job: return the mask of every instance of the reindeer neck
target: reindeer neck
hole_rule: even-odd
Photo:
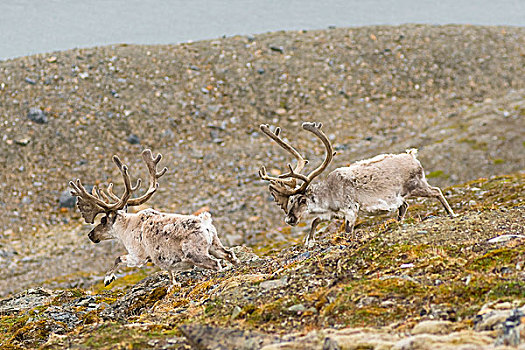
[[[325,181],[320,181],[311,185],[307,190],[305,194],[309,200],[309,208],[312,212],[323,211],[329,209],[330,198],[329,197],[331,193],[330,189],[328,185]]]

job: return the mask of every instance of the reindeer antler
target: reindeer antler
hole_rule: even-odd
[[[261,131],[274,141],[280,146],[290,153],[297,159],[297,163],[294,171],[292,172],[299,173],[309,161],[303,158],[297,150],[287,143],[279,136],[281,131],[280,127],[277,127],[274,132],[271,132],[269,125],[262,124],[260,127]],[[281,176],[277,178],[275,177],[268,176],[266,172],[266,168],[263,166],[259,172],[259,176],[264,180],[269,181],[273,181],[293,188],[297,185],[295,179],[285,180]],[[288,166],[291,170],[291,166],[289,163]]]
[[[294,170],[290,164],[286,165],[290,171],[277,177],[268,176],[264,165],[259,171],[259,175],[263,180],[270,181],[269,189],[276,202],[280,205],[282,209],[286,211],[288,198],[294,195],[305,192],[311,181],[324,171],[331,162],[335,153],[331,144],[327,137],[321,130],[322,124],[318,123],[305,122],[301,125],[303,129],[311,132],[319,138],[325,146],[326,150],[326,155],[322,164],[307,175],[300,174],[300,172],[308,162],[305,158],[300,155],[298,151],[279,137],[280,129],[278,126],[272,134],[268,125],[260,125],[262,131],[279,145],[294,156],[297,160],[297,164]],[[300,180],[304,182],[296,189],[296,180]]]
[[[158,154],[154,159],[151,150],[147,149],[142,152],[142,157],[148,168],[149,174],[149,187],[146,193],[140,197],[136,198],[130,199],[127,204],[129,206],[137,206],[142,204],[149,200],[156,191],[159,185],[157,179],[164,175],[169,168],[165,167],[159,172],[156,171],[156,167],[162,158],[162,154]]]
[[[78,197],[77,205],[83,217],[87,223],[93,223],[96,216],[100,213],[105,213],[114,212],[122,209],[126,206],[136,206],[148,201],[156,191],[158,187],[157,179],[164,175],[167,170],[166,166],[160,173],[155,170],[162,157],[159,153],[154,159],[151,151],[147,149],[142,152],[142,156],[148,168],[150,176],[149,179],[149,187],[145,194],[137,198],[130,199],[132,193],[140,187],[142,180],[138,179],[136,185],[132,187],[127,166],[122,164],[121,160],[115,154],[112,159],[117,166],[123,177],[125,190],[122,196],[118,197],[113,191],[113,183],[110,183],[105,191],[99,189],[98,186],[94,186],[91,194],[87,192],[79,178],[76,182],[70,181],[69,184],[72,187],[71,194]]]
[[[325,146],[326,150],[325,158],[323,162],[315,169],[311,173],[306,176],[291,172],[282,176],[298,178],[298,175],[300,175],[302,180],[304,181],[302,185],[298,188],[293,191],[293,195],[304,192],[313,179],[320,175],[328,166],[331,162],[336,153],[333,148],[330,142],[322,130],[322,123],[316,123],[306,122],[301,125],[303,129],[311,132],[315,135],[322,141]]]

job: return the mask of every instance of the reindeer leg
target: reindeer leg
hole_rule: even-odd
[[[430,197],[437,198],[441,203],[449,216],[454,217],[456,216],[452,209],[443,195],[441,190],[437,187],[432,187],[425,180],[421,185],[421,187],[416,189],[417,190],[412,191],[411,196]]]
[[[176,275],[175,271],[171,270],[169,272],[172,284],[171,282],[171,284],[168,288],[167,292],[170,293],[173,288],[180,288],[181,286],[180,281],[179,283],[176,279]]]
[[[435,196],[441,203],[445,209],[448,215],[452,217],[455,217],[456,215],[453,211],[449,204],[443,195],[441,190],[437,187],[430,187],[430,188],[434,194],[434,198]]]
[[[176,272],[185,271],[187,271],[192,269],[194,265],[191,261],[185,260],[183,260],[173,265],[169,271],[170,276],[171,280],[172,283],[168,289],[168,294],[172,289],[176,287],[181,287],[181,283],[177,281],[176,276]]]
[[[406,213],[409,206],[407,202],[405,201],[404,200],[402,204],[398,209],[398,214],[397,221],[401,222],[404,218]]]
[[[217,271],[222,271],[222,266],[219,260],[210,256],[207,252],[189,252],[186,258],[193,264],[200,267],[205,269],[209,269]]]
[[[124,257],[125,256],[120,256],[116,258],[114,264],[106,273],[104,280],[104,286],[107,286],[116,279],[115,272],[118,268],[121,263],[122,265],[122,257]]]
[[[321,219],[320,218],[316,218],[312,221],[311,225],[310,230],[305,239],[305,246],[310,247],[312,247],[315,242],[315,231],[317,226],[321,221]]]
[[[234,265],[236,265],[240,263],[239,259],[237,258],[232,250],[223,246],[222,242],[219,239],[217,235],[214,235],[213,239],[212,244],[209,249],[210,254],[215,257],[220,259],[224,259],[227,260]]]
[[[186,242],[181,245],[181,249],[184,255],[183,263],[185,261],[190,262],[195,265],[206,269],[210,269],[218,271],[223,270],[219,260],[214,258],[209,255],[209,248],[207,242],[203,241],[201,242]]]
[[[357,214],[353,211],[349,211],[344,213],[345,221],[345,232],[347,236],[351,234],[352,238],[352,241],[355,241],[355,235],[354,226],[357,218]]]
[[[119,266],[124,264],[129,267],[141,267],[149,261],[149,257],[145,259],[137,261],[138,260],[134,259],[129,255],[123,255],[116,258],[114,264],[106,273],[104,280],[104,285],[107,286],[111,283],[116,279],[115,272],[119,267]]]

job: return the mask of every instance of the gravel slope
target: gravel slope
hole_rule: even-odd
[[[120,189],[120,176],[109,158],[116,153],[130,166],[132,177],[147,177],[139,155],[146,146],[164,155],[163,165],[170,167],[150,205],[162,210],[189,213],[207,206],[213,214],[216,225],[228,244],[245,243],[256,247],[269,228],[283,225],[282,215],[256,174],[263,163],[278,173],[290,158],[258,132],[260,122],[282,126],[285,134],[310,160],[313,167],[323,157],[319,142],[300,130],[301,121],[321,121],[338,152],[330,169],[382,152],[400,152],[409,147],[417,147],[432,184],[445,186],[480,177],[512,173],[524,169],[525,61],[525,28],[504,27],[404,25],[397,27],[373,27],[301,32],[281,32],[169,46],[115,46],[75,50],[33,56],[0,62],[0,221],[0,261],[9,273],[20,276],[16,283],[69,274],[85,261],[98,261],[88,267],[99,270],[115,255],[116,245],[92,246],[82,236],[86,231],[76,210],[58,210],[58,199],[70,180],[79,177],[86,183],[114,181]],[[42,264],[42,259],[51,261],[38,277],[19,275],[31,271],[25,263]],[[28,118],[31,107],[42,109],[48,122],[38,123]],[[59,271],[53,272],[52,256],[60,251],[64,261]],[[287,238],[276,231],[269,238],[277,242]]]

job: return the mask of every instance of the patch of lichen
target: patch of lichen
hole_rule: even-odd
[[[100,316],[99,315],[97,310],[92,310],[90,311],[85,313],[81,318],[82,324],[86,325],[89,324],[100,323],[102,320]]]
[[[279,320],[282,312],[284,301],[282,298],[277,300],[269,303],[257,305],[258,306],[246,308],[251,312],[245,312],[245,318],[248,323],[254,326],[274,322]]]
[[[145,268],[140,269],[136,269],[126,270],[128,272],[123,276],[119,277],[115,280],[109,285],[106,287],[102,281],[94,285],[92,289],[94,293],[100,293],[106,291],[117,291],[128,288],[134,285],[149,275],[151,269]]]
[[[12,338],[12,334],[16,332],[25,326],[29,318],[28,313],[20,315],[10,315],[0,316],[0,344],[3,346],[11,343]]]
[[[92,349],[148,349],[153,347],[147,343],[151,339],[141,327],[129,327],[118,323],[110,322],[106,322],[87,329],[89,332],[82,340],[83,348]]]
[[[382,326],[392,322],[401,320],[417,312],[418,300],[422,300],[429,292],[429,286],[417,283],[401,276],[393,276],[392,278],[382,279],[364,279],[341,285],[337,287],[338,291],[335,300],[323,307],[319,312],[328,320],[329,324],[337,323],[354,326]]]
[[[486,142],[473,139],[465,138],[461,138],[459,141],[459,142],[468,144],[473,150],[486,151],[487,151],[488,147],[487,143]]]
[[[283,226],[267,232],[260,232],[255,235],[253,247],[254,252],[260,256],[270,256],[290,247],[302,243],[303,237],[293,232],[292,227],[288,226]],[[304,228],[308,225],[304,222],[300,222],[297,226],[298,229]],[[318,229],[322,229],[325,225],[325,223],[318,225]],[[278,237],[281,239],[271,239],[274,237]],[[265,244],[260,244],[260,242],[265,242]],[[285,237],[285,239],[281,238]]]
[[[482,209],[512,208],[516,206],[523,205],[525,189],[525,173],[517,173],[517,174],[497,176],[489,179],[483,178],[471,181],[463,185],[451,187],[451,191],[455,194],[455,199],[459,200],[460,203],[465,204],[472,200],[482,203]]]
[[[167,292],[167,287],[157,287],[145,296],[139,297],[133,300],[133,303],[128,311],[129,315],[140,315],[141,311],[149,308],[157,302],[166,296]]]
[[[72,301],[86,295],[85,291],[79,288],[74,288],[66,290],[65,290],[57,296],[53,298],[52,302],[51,300],[51,305],[61,305]]]
[[[64,332],[65,327],[61,322],[45,319],[41,319],[33,322],[26,322],[23,327],[21,327],[14,331],[10,340],[11,343],[20,345],[29,348],[34,348],[46,342],[51,332],[59,334]]]
[[[489,251],[481,256],[475,257],[472,261],[468,263],[465,267],[476,271],[492,271],[497,268],[501,269],[503,267],[513,264],[515,265],[518,260],[524,256],[525,252],[524,246],[521,246],[513,249],[505,248],[501,248]]]

